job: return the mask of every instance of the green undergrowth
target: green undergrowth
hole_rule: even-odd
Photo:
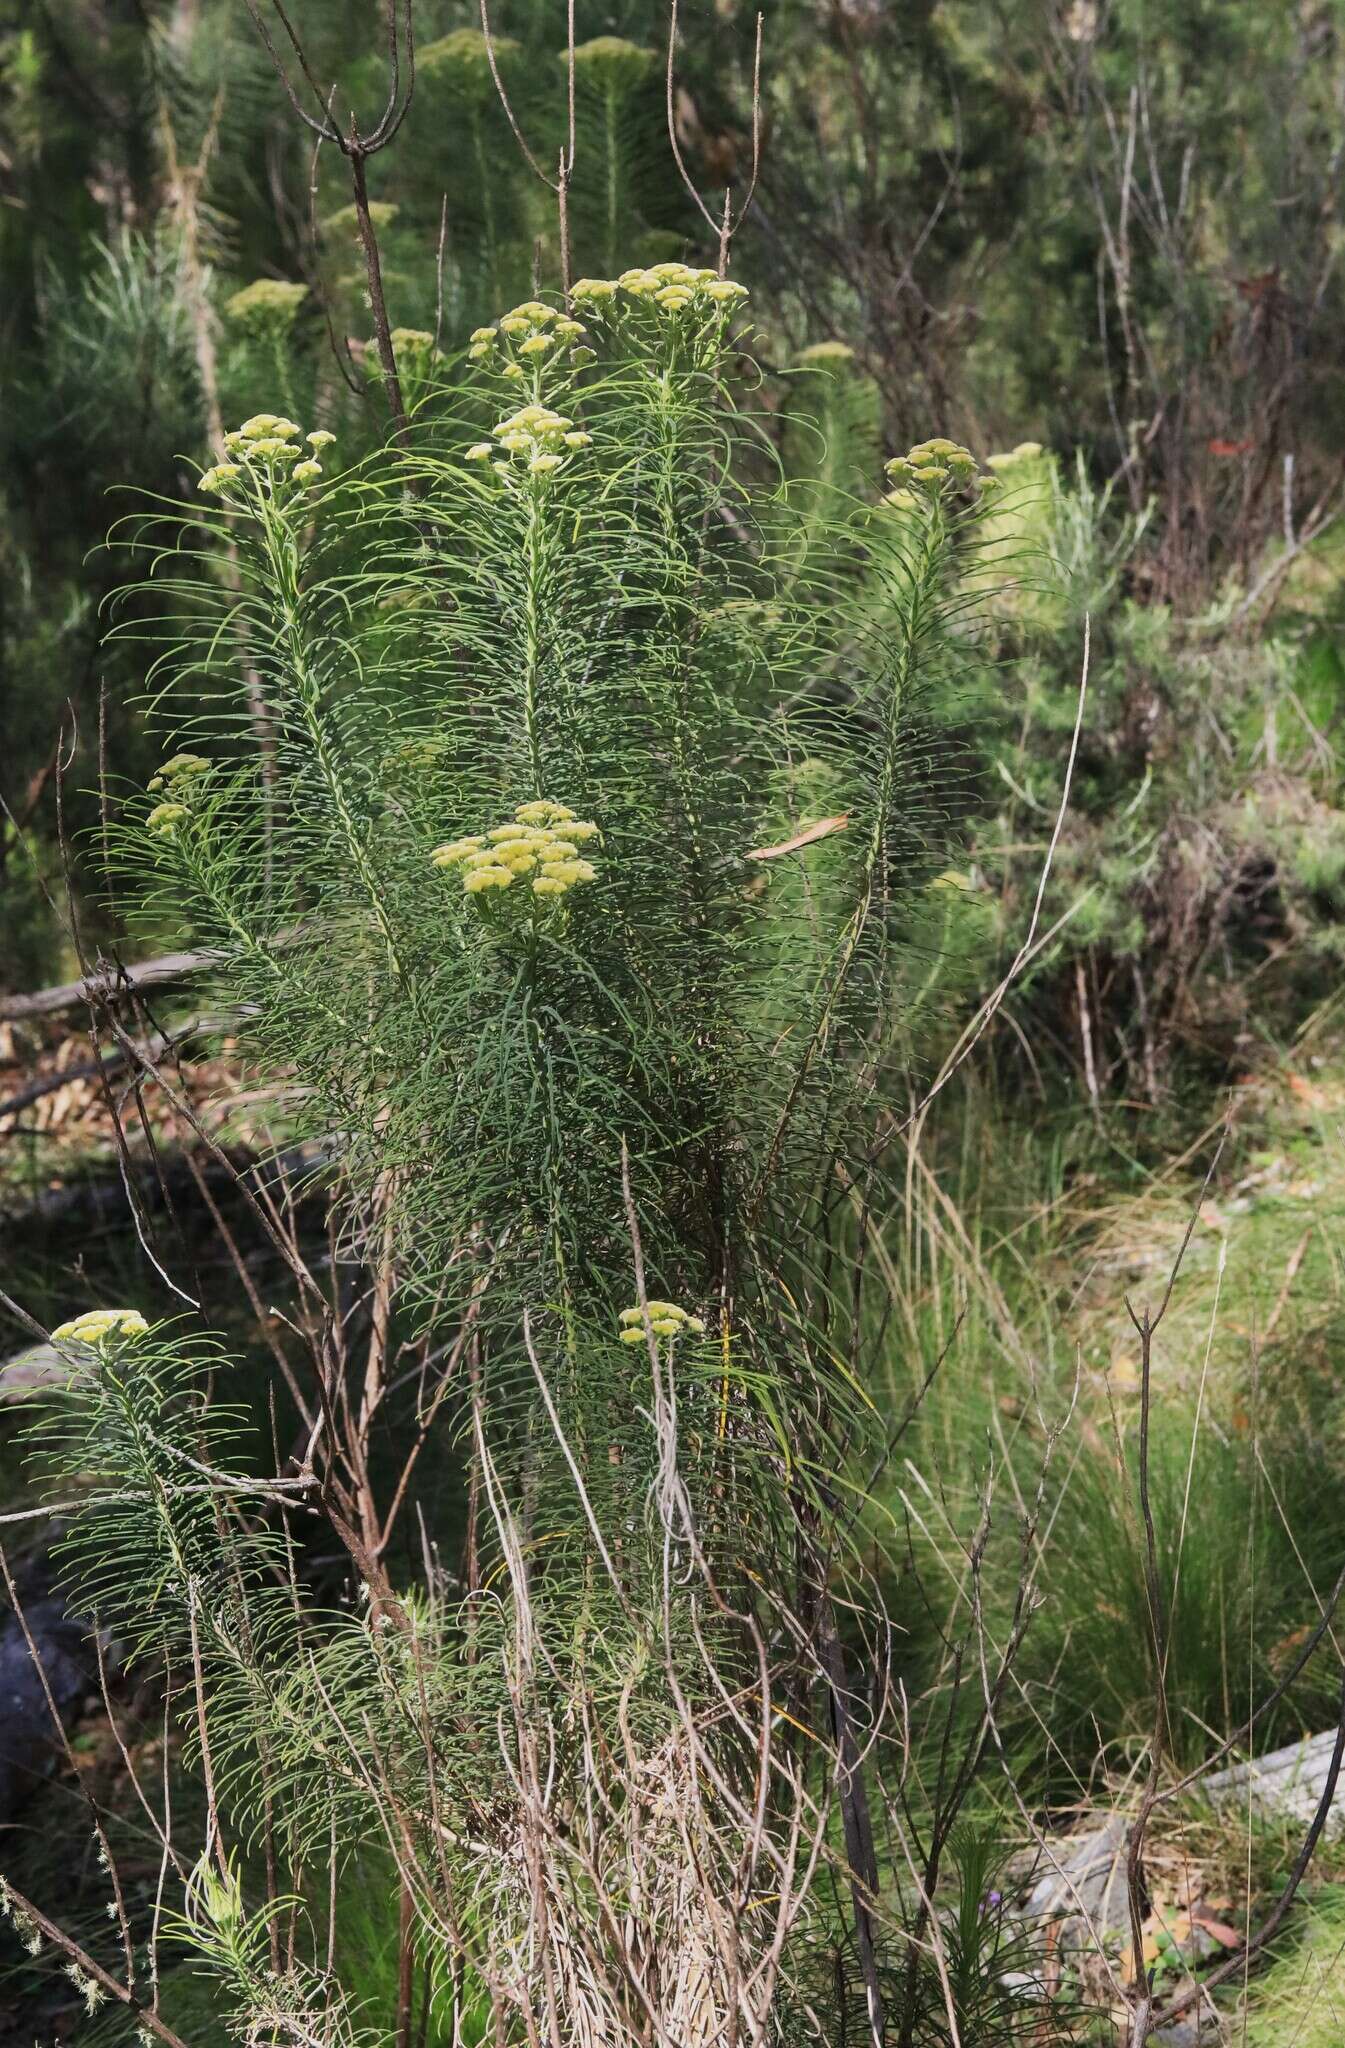
[[[1289,1672],[1345,1559],[1345,1457],[1340,1388],[1345,1336],[1337,1247],[1345,1181],[1335,1129],[1345,1097],[1345,1064],[1338,1044],[1319,1038],[1247,1082],[1228,1107],[1229,1131],[1206,1188],[1222,1125],[1140,1161],[1120,1126],[1068,1115],[1030,1118],[976,1081],[944,1108],[936,1138],[909,1147],[904,1206],[886,1218],[881,1249],[900,1273],[903,1328],[890,1332],[883,1402],[893,1421],[894,1453],[871,1518],[873,1550],[902,1630],[897,1657],[907,1686],[951,1692],[959,1681],[948,1647],[979,1597],[987,1643],[1006,1641],[1025,1569],[1038,1601],[997,1718],[1014,1771],[1053,1807],[1069,1808],[1132,1769],[1153,1732],[1155,1691],[1138,1490],[1141,1348],[1127,1309],[1158,1312],[1189,1224],[1192,1230],[1152,1354],[1149,1476],[1167,1645],[1163,1669],[1170,1747],[1183,1764],[1199,1763]],[[1312,1657],[1256,1731],[1258,1751],[1331,1725],[1337,1681],[1328,1650]],[[978,1589],[968,1555],[989,1511]],[[965,1698],[979,1712],[981,1682],[961,1676]],[[1036,1524],[1025,1565],[1021,1530]]]
[[[1345,1883],[1320,1886],[1304,1901],[1293,1932],[1249,1991],[1240,2020],[1245,2048],[1336,2048],[1345,2035]]]

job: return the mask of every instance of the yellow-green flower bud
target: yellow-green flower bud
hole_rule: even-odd
[[[217,464],[203,473],[198,482],[198,490],[205,493],[218,494],[242,473],[240,465],[226,462]]]
[[[177,784],[208,773],[212,765],[209,760],[194,753],[180,753],[165,761],[160,770],[147,782],[147,789],[153,790],[171,782]]]
[[[185,805],[177,802],[163,802],[152,808],[146,821],[146,829],[154,837],[169,840],[174,838],[178,827],[187,819],[189,814]]]

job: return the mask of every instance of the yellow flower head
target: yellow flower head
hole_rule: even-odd
[[[615,296],[616,284],[609,280],[585,278],[580,280],[571,288],[571,299],[599,303],[609,300]]]
[[[282,424],[281,417],[270,413],[260,413],[252,416],[242,424],[238,431],[243,438],[250,440],[263,436],[270,436],[275,434]]]
[[[493,451],[491,442],[480,442],[472,445],[466,452],[464,460],[475,462],[487,461],[491,456]]]
[[[643,1340],[645,1333],[645,1320],[656,1335],[672,1339],[686,1332],[703,1336],[705,1327],[702,1318],[691,1315],[676,1304],[659,1300],[650,1300],[643,1307],[638,1304],[620,1311],[619,1318],[621,1341],[634,1344]]]
[[[234,481],[242,473],[239,464],[224,462],[215,465],[203,473],[198,482],[197,488],[204,493],[216,494],[221,493],[226,485]]]
[[[478,852],[483,845],[479,836],[468,836],[457,839],[435,848],[429,856],[432,865],[444,868],[460,863],[470,854]]]
[[[492,326],[474,328],[470,336],[471,344],[488,346],[493,343],[496,337],[496,329]]]
[[[61,1324],[50,1333],[54,1343],[70,1341],[96,1346],[113,1334],[124,1340],[131,1340],[148,1333],[149,1325],[138,1311],[127,1309],[107,1309],[86,1312]]]
[[[512,336],[529,333],[533,324],[528,317],[517,314],[512,314],[499,321],[499,331],[505,335]]]
[[[477,866],[464,878],[464,890],[471,895],[497,888],[508,888],[515,877],[508,867],[497,864]]]
[[[519,822],[532,825],[542,825],[558,822],[569,823],[575,813],[567,806],[552,800],[538,799],[526,802],[518,806],[514,815]]]
[[[305,437],[309,445],[315,452],[319,452],[328,446],[333,445],[336,439],[335,434],[327,430],[320,429],[309,432]]]
[[[322,475],[322,465],[315,460],[309,459],[298,463],[293,472],[293,480],[297,483],[304,484],[312,482]]]

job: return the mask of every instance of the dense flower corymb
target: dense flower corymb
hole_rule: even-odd
[[[569,807],[550,799],[536,799],[517,806],[512,823],[494,827],[484,834],[463,836],[439,846],[429,857],[436,867],[460,869],[464,894],[484,907],[486,901],[513,888],[515,910],[529,913],[534,924],[539,916],[557,909],[572,888],[596,880],[597,868],[580,854],[580,847],[600,836],[597,825],[577,818]]]
[[[187,783],[209,772],[211,764],[205,757],[192,753],[184,752],[170,757],[147,783],[147,788],[152,791],[164,787]]]
[[[198,490],[237,501],[262,491],[275,499],[289,496],[296,485],[301,488],[315,483],[322,474],[322,466],[315,458],[320,451],[334,442],[335,436],[327,430],[313,430],[305,436],[312,452],[306,456],[298,441],[303,431],[298,423],[282,416],[267,412],[255,414],[224,436],[228,458],[207,469],[198,481]]]
[[[475,443],[465,451],[464,460],[481,463],[492,458],[499,449],[505,457],[518,459],[530,475],[544,475],[563,467],[567,452],[587,447],[592,439],[585,431],[575,429],[573,419],[544,405],[535,403],[523,407],[499,421],[493,429],[494,440]],[[496,464],[506,474],[512,473],[512,465],[508,460]]]
[[[673,1339],[685,1333],[704,1335],[705,1325],[702,1319],[689,1313],[676,1304],[658,1300],[650,1300],[642,1306],[638,1304],[622,1310],[619,1316],[621,1342],[628,1344],[637,1344],[645,1341],[647,1317],[649,1329],[658,1337]]]
[[[122,1308],[88,1311],[57,1326],[50,1334],[54,1343],[70,1341],[96,1346],[112,1335],[131,1340],[148,1333],[149,1325],[138,1311]]]

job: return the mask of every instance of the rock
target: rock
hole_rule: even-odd
[[[0,1402],[18,1402],[55,1385],[64,1384],[71,1374],[71,1355],[69,1346],[65,1356],[49,1344],[37,1344],[0,1362]]]
[[[1265,1815],[1293,1820],[1306,1828],[1316,1810],[1324,1790],[1337,1732],[1333,1730],[1286,1746],[1251,1761],[1219,1771],[1203,1781],[1202,1789],[1215,1806],[1251,1803]],[[1327,1836],[1339,1835],[1345,1826],[1345,1771],[1324,1825]]]
[[[1101,1823],[1053,1844],[1049,1853],[1040,1850],[1034,1860],[1032,1888],[1020,1909],[1026,1919],[1071,1921],[1085,1919],[1099,1932],[1123,1932],[1127,1927],[1125,1872],[1128,1820],[1124,1813],[1107,1816]]]
[[[11,1820],[36,1786],[54,1767],[59,1752],[51,1712],[18,1618],[9,1611],[0,1622],[0,1823]],[[96,1665],[83,1628],[68,1617],[59,1599],[39,1598],[25,1602],[24,1612],[55,1705],[65,1727],[71,1724],[96,1677]]]

